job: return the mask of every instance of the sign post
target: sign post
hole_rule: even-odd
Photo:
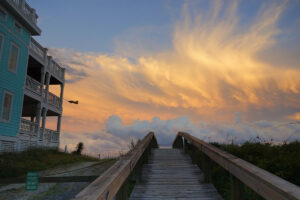
[[[26,180],[26,190],[29,191],[37,190],[38,188],[38,182],[39,176],[37,171],[31,171],[27,173]]]

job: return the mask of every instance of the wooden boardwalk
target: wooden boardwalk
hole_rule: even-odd
[[[136,184],[130,197],[130,200],[155,200],[164,199],[172,200],[182,200],[186,199],[191,200],[220,200],[222,199],[212,184],[204,183],[203,180],[203,175],[198,166],[192,164],[191,158],[180,149],[152,149],[152,152],[149,158],[149,162],[143,166],[142,173],[142,180]]]

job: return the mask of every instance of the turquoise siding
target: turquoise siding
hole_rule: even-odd
[[[30,34],[23,26],[21,33],[16,32],[14,28],[15,19],[12,15],[8,13],[5,21],[0,18],[0,34],[4,35],[4,42],[1,53],[0,58],[0,114],[2,113],[3,96],[5,90],[13,94],[12,111],[11,109],[10,121],[8,122],[3,121],[0,116],[0,135],[16,137],[19,129],[20,120],[21,116],[23,100],[23,90],[26,74],[28,58],[28,47],[30,40]],[[19,48],[19,54],[16,73],[12,72],[8,70],[8,62],[10,51],[11,46],[11,42],[15,43]]]

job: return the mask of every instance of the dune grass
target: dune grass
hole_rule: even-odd
[[[210,143],[213,145],[238,157],[251,163],[276,175],[296,185],[300,186],[300,142],[296,141],[289,143],[284,143],[280,145],[272,145],[271,143],[247,142],[241,145],[233,144],[226,144]],[[225,200],[230,200],[230,174],[224,169],[216,163],[212,162],[212,180],[214,185]],[[249,188],[245,184],[243,188],[244,190],[245,200],[263,200],[263,198],[258,195]],[[200,151],[196,151],[196,156],[203,157],[203,155]],[[201,167],[201,164],[198,165]]]
[[[73,154],[68,154],[61,152],[57,150],[49,149],[30,149],[24,152],[16,153],[10,153],[0,154],[0,177],[2,178],[13,177],[17,177],[25,175],[28,171],[35,170],[39,171],[40,170],[44,170],[52,168],[61,165],[79,162],[86,161],[99,161],[99,159],[94,158],[83,155]]]

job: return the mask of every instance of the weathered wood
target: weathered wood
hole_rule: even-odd
[[[177,149],[153,149],[148,163],[143,166],[143,182],[136,184],[129,200],[140,200],[145,199],[149,200],[168,199],[188,199],[209,200],[222,199],[212,184],[207,184],[203,182],[203,175],[198,166],[192,164],[190,157],[181,150]]]
[[[53,183],[70,182],[91,182],[95,180],[99,176],[65,176],[61,177],[39,177],[39,183]],[[25,183],[26,181],[26,177],[20,177],[16,178],[4,178],[0,179],[0,184],[8,184]]]
[[[202,168],[204,172],[204,181],[208,183],[211,183],[212,181],[212,175],[211,170],[212,164],[210,159],[205,155],[203,155],[202,164]]]
[[[183,148],[183,144],[182,137],[181,136],[177,136],[174,141],[173,144],[173,148],[179,149]]]
[[[217,148],[187,133],[179,132],[176,138],[181,137],[186,139],[211,159],[228,171],[238,179],[264,198],[268,200],[280,199],[281,200],[300,200],[300,187],[297,186],[289,182],[254,165],[228,153]]]
[[[75,198],[77,200],[111,200],[117,193],[123,184],[127,179],[140,159],[146,148],[150,145],[157,144],[155,137],[153,132],[150,132],[142,141],[138,143],[136,147],[133,150],[123,157],[122,157],[111,167],[87,187],[80,192]]]
[[[239,181],[238,179],[231,175],[230,176],[230,184],[231,196],[231,200],[237,200],[244,199],[244,184]]]
[[[128,180],[126,180],[123,184],[119,191],[118,191],[116,196],[116,200],[128,200]]]
[[[189,149],[187,140],[185,138],[184,141],[184,152],[187,153],[188,149]]]

